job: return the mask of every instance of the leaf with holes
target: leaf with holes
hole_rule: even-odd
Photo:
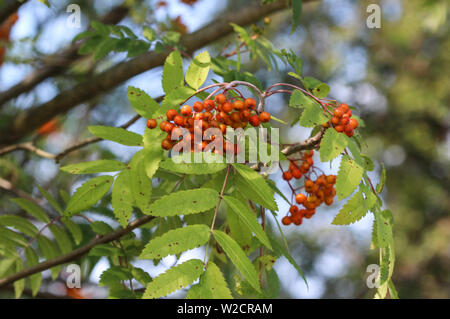
[[[322,140],[320,144],[320,160],[323,162],[327,162],[337,157],[345,149],[348,144],[348,137],[344,134],[339,133],[333,129],[327,129],[324,134]]]
[[[117,177],[113,185],[112,194],[112,199],[111,201],[113,209],[114,214],[117,219],[123,228],[127,225],[132,213],[133,209],[134,198],[131,189],[131,176],[129,170],[123,170]]]
[[[89,126],[88,129],[92,134],[103,139],[112,141],[123,145],[130,146],[142,146],[142,136],[138,134],[119,127],[99,126]]]
[[[198,213],[206,211],[216,206],[219,195],[217,191],[205,188],[204,188],[175,192],[165,196],[153,202],[145,212],[147,214],[152,216],[163,217],[179,215],[185,215]]]
[[[198,279],[203,272],[203,262],[198,259],[192,259],[169,269],[164,273],[153,279],[147,286],[142,299],[150,299],[162,297],[191,284],[197,279]]]
[[[207,270],[201,275],[199,283],[191,287],[186,297],[188,299],[233,299],[230,291],[223,275],[219,268],[212,262],[209,262]]]
[[[258,274],[255,268],[239,245],[232,238],[222,231],[214,230],[214,237],[220,246],[228,257],[236,267],[244,276],[250,284],[256,291],[261,292],[259,283]]]
[[[152,158],[146,159],[145,156],[144,149],[135,154],[130,163],[130,179],[129,179],[131,190],[131,194],[133,195],[135,204],[141,211],[145,211],[148,207],[151,194],[152,190],[152,184],[151,179],[147,176],[145,168],[146,162],[147,160],[152,161]]]
[[[110,188],[113,181],[113,177],[106,175],[104,176],[99,176],[91,179],[78,188],[70,199],[64,212],[64,216],[72,216],[77,213],[87,209],[94,205],[107,193]]]
[[[184,78],[182,66],[182,58],[180,53],[175,50],[166,58],[163,69],[162,82],[163,89],[166,94],[168,94],[172,91],[184,86]]]
[[[205,225],[193,225],[168,231],[161,236],[151,239],[149,243],[144,248],[139,258],[142,259],[159,259],[169,255],[179,254],[180,253],[200,246],[204,244],[208,241],[210,234],[210,229]]]
[[[239,217],[240,222],[244,224],[250,232],[252,232],[258,239],[261,243],[271,250],[273,249],[268,238],[266,234],[257,220],[255,214],[251,211],[247,205],[238,199],[234,197],[228,196],[224,196],[223,199],[229,208],[233,210]]]
[[[89,174],[105,172],[113,172],[122,170],[126,168],[126,164],[115,160],[97,160],[95,161],[85,162],[67,165],[60,168],[63,171],[73,174]]]
[[[128,86],[127,93],[128,99],[131,105],[137,113],[145,119],[153,118],[152,117],[155,111],[159,109],[159,104],[153,99],[144,91],[132,86]]]
[[[348,156],[343,156],[341,160],[340,167],[338,173],[336,184],[337,195],[339,200],[341,200],[347,197],[352,194],[355,189],[359,184],[362,178],[364,170],[356,161],[352,159]]]

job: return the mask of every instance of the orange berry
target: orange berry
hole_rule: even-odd
[[[340,121],[338,117],[334,116],[331,118],[331,122],[333,125],[337,125],[339,122]]]
[[[233,108],[237,110],[242,110],[245,106],[244,107],[244,102],[240,100],[235,100],[232,105],[233,105]]]
[[[166,150],[170,150],[173,146],[171,142],[169,140],[165,139],[164,139],[161,144],[162,148]]]
[[[293,215],[298,212],[299,208],[295,205],[293,205],[289,208],[289,212]]]
[[[228,113],[232,111],[233,109],[233,107],[231,103],[227,102],[223,103],[222,107],[222,111]]]
[[[213,100],[207,99],[209,100],[205,100],[203,104],[207,111],[209,111],[213,110],[215,106],[215,102]]]
[[[338,132],[343,132],[344,130],[344,126],[342,125],[337,125],[336,127],[335,125],[335,130]]]
[[[197,101],[193,104],[193,108],[195,112],[202,112],[204,108],[204,106],[202,102]]]
[[[292,222],[291,218],[288,216],[286,216],[282,218],[282,224],[286,226],[290,225]]]
[[[177,114],[178,116],[178,112],[174,109],[169,109],[166,114],[167,119],[168,121],[172,121]]]
[[[256,107],[257,103],[255,99],[251,98],[247,98],[244,103],[244,106],[248,108],[253,109]]]
[[[250,124],[255,127],[259,125],[260,124],[260,120],[258,116],[256,115],[252,115],[251,117],[250,115],[249,122]]]
[[[351,118],[349,121],[349,125],[350,125],[354,128],[352,129],[356,129],[357,128],[359,123],[358,122],[355,118]]]
[[[303,204],[307,199],[307,198],[304,194],[300,193],[296,195],[296,202],[299,204]]]
[[[222,104],[224,104],[227,100],[226,96],[223,94],[218,94],[217,96],[216,94],[215,101],[216,102]]]
[[[184,126],[186,122],[186,119],[184,118],[180,115],[176,115],[173,120],[176,125],[180,126]]]
[[[289,171],[287,171],[283,173],[282,178],[287,181],[291,180],[293,177],[292,173]]]
[[[335,117],[339,118],[342,117],[342,116],[345,112],[339,107],[335,109],[333,113]]]
[[[294,169],[293,171],[292,169],[292,174],[295,179],[300,179],[302,176],[302,174],[300,170],[298,169]]]
[[[180,112],[183,116],[188,117],[192,115],[192,110],[191,106],[187,105],[183,105],[180,111]]]
[[[157,125],[157,121],[154,119],[148,119],[147,122],[147,127],[150,129],[154,129]]]
[[[342,103],[340,106],[340,107],[344,113],[347,113],[349,111],[349,107],[346,103]]]
[[[162,121],[160,124],[160,129],[161,131],[165,131],[165,128],[166,124],[170,123],[166,121]]]
[[[270,121],[271,116],[268,112],[264,111],[259,114],[259,118],[261,122],[265,123]]]
[[[301,225],[303,220],[303,216],[300,214],[296,214],[291,217],[292,223],[293,223],[298,226],[299,225]]]

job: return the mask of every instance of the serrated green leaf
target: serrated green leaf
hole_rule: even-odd
[[[180,253],[200,246],[204,244],[208,241],[210,234],[210,230],[208,226],[204,225],[193,225],[169,231],[161,236],[151,239],[149,243],[145,247],[139,257],[141,259],[160,259],[166,256]]]
[[[386,214],[383,214],[383,212],[374,212],[375,220],[377,229],[377,233],[378,247],[384,248],[393,243],[393,237],[392,228]]]
[[[363,154],[360,154],[362,159],[362,165],[365,170],[369,171],[373,171],[374,167],[374,164],[372,160],[367,156]]]
[[[274,247],[274,252],[285,257],[297,271],[304,281],[307,287],[308,289],[309,287],[306,278],[303,272],[297,263],[286,248],[280,244],[278,242],[274,237],[270,236],[269,236],[273,249]]]
[[[256,172],[250,168],[242,164],[233,164],[233,166],[238,173],[239,178],[236,178],[236,187],[246,196],[253,201],[273,211],[277,211],[278,209],[277,205],[274,199],[274,192],[261,175]]]
[[[152,118],[153,114],[160,108],[159,104],[146,93],[146,92],[135,87],[129,86],[127,92],[128,99],[131,105],[139,115],[146,119]]]
[[[189,66],[185,77],[186,83],[194,89],[198,90],[205,81],[208,75],[211,63],[211,59],[208,51],[203,51],[196,56],[192,61]]]
[[[112,194],[112,199],[111,201],[113,209],[114,214],[117,219],[123,228],[126,226],[132,214],[133,208],[134,199],[131,188],[131,174],[129,170],[123,170],[117,177],[113,185]]]
[[[32,293],[33,298],[37,294],[41,286],[42,280],[42,273],[38,272],[28,277],[29,281],[29,285]],[[30,247],[26,247],[25,250],[25,256],[28,269],[29,268],[39,263],[39,258],[35,251]]]
[[[359,184],[362,178],[364,170],[356,161],[352,159],[348,156],[343,156],[341,160],[340,166],[337,177],[336,186],[337,194],[339,201],[347,197],[352,194],[355,189]]]
[[[38,233],[38,229],[31,222],[24,218],[19,216],[7,214],[3,215],[0,215],[0,225],[3,226],[8,227],[12,227],[24,234],[31,237],[35,236]]]
[[[191,159],[190,152],[188,157],[185,155],[177,155],[172,158],[168,158],[160,163],[160,167],[171,172],[183,174],[194,175],[213,174],[221,171],[225,169],[227,165],[225,163],[221,163],[215,162],[224,158],[218,155],[207,153],[201,153],[204,160],[200,163],[194,163]]]
[[[100,176],[90,179],[77,189],[73,195],[70,199],[64,212],[64,216],[72,216],[77,213],[87,209],[94,205],[107,193],[111,186],[113,182],[113,177],[106,175],[104,176]]]
[[[152,279],[150,275],[145,271],[142,269],[138,267],[134,267],[131,269],[131,273],[133,277],[134,278],[140,283],[143,285],[147,285]]]
[[[216,206],[217,204],[219,193],[214,190],[206,188],[174,192],[159,199],[152,203],[146,211],[145,213],[149,215],[161,217],[180,215],[185,215],[198,213],[206,211]]]
[[[101,245],[98,245],[92,248],[89,252],[89,256],[105,256],[113,258],[123,255],[123,253],[120,248],[116,247],[111,244],[105,244]]]
[[[21,296],[24,290],[25,286],[25,278],[17,280],[13,283],[15,295],[16,300],[17,298],[18,300]],[[17,273],[23,270],[24,268],[24,264],[22,260],[23,259],[18,258],[16,261],[15,266],[15,272]]]
[[[328,117],[324,113],[323,109],[311,98],[307,96],[302,92],[298,90],[294,90],[290,98],[289,105],[292,107],[303,108],[303,111],[300,117],[299,124],[305,127],[313,127],[317,125],[320,125],[328,121]]]
[[[261,292],[257,272],[255,268],[249,260],[244,252],[238,244],[232,238],[222,231],[214,230],[214,237],[220,246],[228,257],[236,267],[244,276],[250,284],[256,291]]]
[[[377,184],[376,188],[376,192],[379,194],[383,191],[385,182],[386,180],[386,171],[384,163],[381,162],[382,170],[380,178],[380,182]]]
[[[199,278],[203,271],[203,261],[196,259],[192,259],[169,269],[164,273],[153,279],[147,286],[142,299],[149,299],[160,298],[189,285]]]
[[[192,286],[187,294],[186,299],[233,299],[224,277],[222,273],[218,267],[213,263],[209,261],[207,270],[201,275],[199,284]]]
[[[47,200],[50,204],[58,213],[62,215],[63,213],[63,211],[60,205],[56,199],[48,192],[39,185],[37,185],[38,188],[41,193]]]
[[[61,221],[67,229],[68,229],[72,236],[76,245],[79,245],[81,242],[83,238],[83,234],[81,229],[79,225],[73,221],[68,218],[63,218]]]
[[[347,147],[348,143],[348,137],[344,134],[339,133],[333,129],[327,129],[324,134],[322,140],[320,144],[320,160],[323,162],[327,162],[337,157]]]
[[[251,211],[247,205],[238,199],[234,197],[228,196],[223,196],[223,199],[229,208],[233,210],[239,217],[240,221],[247,227],[250,232],[252,232],[261,243],[271,250],[273,249],[268,238],[266,234],[257,220],[255,214]]]
[[[164,92],[168,94],[172,91],[176,90],[184,85],[184,77],[182,67],[182,58],[180,53],[176,49],[166,58],[163,69],[162,84]]]
[[[89,174],[105,172],[113,172],[125,169],[127,167],[124,163],[114,160],[95,160],[97,161],[84,162],[67,165],[60,168],[60,170],[67,172],[71,174]]]
[[[49,224],[49,228],[53,234],[58,245],[63,253],[66,254],[72,251],[73,247],[72,248],[72,243],[69,237],[63,229],[58,226],[54,224],[50,225]]]
[[[247,227],[241,221],[238,214],[235,213],[234,210],[227,210],[226,217],[227,224],[229,228],[229,235],[245,250],[243,251],[248,251],[248,247],[250,247],[252,239],[252,234],[249,232]]]
[[[113,228],[108,224],[106,222],[100,221],[95,221],[91,223],[90,224],[90,225],[93,231],[98,234],[101,235],[105,235],[109,233],[113,232]]]
[[[42,235],[41,235],[37,237],[37,239],[38,245],[40,249],[43,256],[44,256],[46,260],[50,260],[56,258],[60,253],[55,243],[48,238]],[[49,270],[51,270],[52,279],[55,280],[58,276],[61,268],[61,264],[57,266],[53,267]]]
[[[123,145],[130,146],[143,146],[142,140],[142,136],[138,134],[119,127],[99,126],[89,126],[88,129],[92,134],[103,139],[112,141]]]
[[[135,154],[130,163],[129,179],[130,183],[131,193],[133,195],[135,204],[141,211],[145,211],[148,207],[152,190],[152,184],[151,179],[147,176],[145,166],[147,161],[157,161],[157,158],[145,158],[145,153],[143,149]]]
[[[47,223],[51,220],[49,218],[42,208],[41,209],[38,205],[31,201],[23,198],[12,198],[14,199],[10,199],[17,204],[23,209],[31,215],[40,221],[46,223]]]
[[[16,232],[4,227],[0,227],[0,243],[12,246],[19,246],[23,247],[27,246],[27,240],[20,234]]]
[[[355,222],[359,220],[366,215],[368,211],[372,208],[376,201],[376,197],[374,195],[364,199],[361,189],[355,195],[350,198],[347,202],[341,209],[332,222],[332,224],[337,225],[348,225]]]
[[[111,286],[120,285],[121,281],[131,279],[131,274],[129,269],[123,267],[117,266],[111,266],[111,267],[101,273],[100,277],[99,286]]]

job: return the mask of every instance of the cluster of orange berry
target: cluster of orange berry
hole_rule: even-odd
[[[333,116],[330,121],[334,128],[338,132],[343,132],[349,137],[353,136],[355,130],[358,126],[358,121],[354,118],[352,118],[352,112],[347,104],[343,103],[333,111]]]
[[[216,95],[213,100],[208,98],[202,102],[198,101],[191,105],[183,105],[179,111],[172,109],[168,110],[166,114],[167,120],[162,121],[159,126],[161,130],[168,134],[161,144],[163,149],[169,150],[177,146],[174,150],[189,149],[192,151],[209,151],[208,144],[218,138],[222,139],[225,134],[228,127],[235,129],[240,128],[245,128],[249,124],[255,127],[260,125],[261,122],[269,122],[271,117],[269,113],[264,111],[257,114],[256,109],[256,100],[252,98],[242,99],[236,98],[228,99],[226,95],[221,93]],[[233,143],[228,141],[222,140],[223,152],[233,152],[236,154],[240,152],[239,147]],[[203,138],[205,131],[210,128],[216,128],[220,130],[221,136],[216,135],[208,136],[210,138],[207,142]],[[147,119],[147,127],[153,130],[157,125],[156,119]],[[214,149],[214,152],[222,154],[221,150]]]
[[[299,179],[304,175],[302,174],[306,174],[313,165],[314,163],[313,156],[314,152],[315,151],[311,150],[309,151],[304,153],[304,156],[301,164],[294,160],[290,160],[289,168],[287,171],[283,172],[282,178],[287,181],[291,180],[292,178]]]
[[[336,175],[329,175],[321,174],[315,181],[308,179],[304,182],[305,191],[308,195],[298,193],[295,198],[297,204],[302,205],[306,208],[301,210],[297,205],[292,205],[289,210],[290,215],[283,217],[282,222],[284,225],[288,225],[292,223],[299,226],[302,222],[303,218],[311,218],[315,213],[317,207],[324,203],[329,206],[333,203],[333,199],[336,194],[336,190],[334,186],[336,182]]]

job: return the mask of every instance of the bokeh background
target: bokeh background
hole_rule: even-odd
[[[367,142],[366,154],[375,160],[375,170],[369,175],[375,182],[379,179],[380,163],[385,163],[388,177],[386,187],[382,195],[395,220],[396,264],[393,279],[401,298],[450,298],[450,292],[450,59],[450,2],[429,0],[319,0],[304,4],[300,27],[291,35],[290,12],[284,11],[271,16],[270,24],[258,24],[277,48],[291,49],[303,59],[303,74],[318,78],[331,86],[330,97],[354,106],[366,125],[361,131]],[[286,260],[280,259],[275,263],[281,282],[280,298],[372,298],[375,291],[366,287],[367,265],[379,262],[377,251],[370,250],[371,232],[373,218],[370,214],[352,226],[335,226],[330,223],[343,203],[335,203],[300,226],[284,228],[293,256],[305,273],[309,284],[309,290],[295,270]],[[22,4],[18,12],[19,18],[11,33],[12,42],[0,71],[0,92],[21,81],[49,55],[67,46],[76,34],[87,28],[89,21],[105,14],[123,1],[50,1],[50,8],[35,0]],[[127,85],[139,87],[155,98],[163,93],[160,81],[162,68],[156,68],[130,79],[119,87],[75,108],[59,119],[60,129],[47,137],[35,140],[39,147],[54,153],[89,136],[87,125],[121,125],[134,114],[126,98]],[[245,5],[249,1],[229,0],[201,0],[190,6],[176,0],[166,1],[168,5],[155,10],[156,1],[126,1],[133,9],[120,23],[140,34],[140,23],[151,22],[184,32],[194,31],[226,12]],[[36,182],[57,194],[61,188],[70,193],[83,182],[82,178],[58,173],[58,164],[21,151],[0,158],[0,176],[14,182],[15,188],[37,196]],[[6,103],[0,113],[0,125],[18,111],[49,100],[65,89],[114,64],[126,59],[126,54],[112,54],[95,64],[90,57],[82,59],[61,75],[45,80],[34,89]],[[102,158],[130,159],[137,149],[101,141],[72,154],[63,163]],[[265,86],[280,81],[296,81],[284,75],[291,69],[280,63],[279,70],[268,70],[261,60],[251,60],[243,56],[243,69],[254,73]],[[104,298],[108,292],[96,285],[103,270],[108,266],[106,260],[91,260],[84,266],[83,291],[87,297]],[[267,102],[267,109],[276,116],[289,122],[294,113],[288,109],[286,97],[276,95]],[[280,128],[284,143],[297,142],[309,136],[309,130],[274,124]],[[69,29],[66,25],[68,3],[80,4],[82,13],[82,29]],[[377,3],[382,8],[381,29],[370,29],[366,27],[367,5]],[[41,291],[43,297],[64,295],[63,276],[60,282],[46,281]],[[16,212],[18,208],[8,201],[14,194],[0,188],[0,213]],[[149,263],[136,263],[154,275],[163,272],[175,261],[169,256],[156,267]],[[207,47],[214,56],[235,38],[231,35]],[[142,133],[145,126],[144,119],[131,126],[130,130]],[[111,219],[101,212],[91,211],[91,215],[115,225]],[[203,250],[194,250],[181,257],[185,259],[202,254]],[[322,168],[335,173],[339,162],[335,160],[331,169],[327,164]],[[288,194],[289,190],[276,175],[277,185]],[[281,214],[289,208],[278,197]],[[13,296],[9,290],[0,291],[0,297]],[[185,292],[181,291],[169,297],[183,297]],[[268,221],[276,230],[272,219]]]

